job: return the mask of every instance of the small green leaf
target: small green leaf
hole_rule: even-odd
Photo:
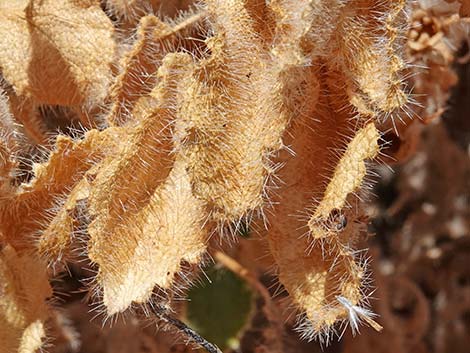
[[[218,345],[220,349],[231,348],[236,348],[238,345],[238,335],[249,322],[250,314],[252,309],[253,293],[246,283],[230,271],[223,268],[218,268],[214,266],[209,269],[206,272],[212,283],[205,281],[203,285],[198,286],[191,289],[188,296],[189,300],[187,307],[187,323],[207,340]]]

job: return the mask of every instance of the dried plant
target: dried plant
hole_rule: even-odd
[[[96,271],[86,287],[98,312],[108,318],[131,310],[153,312],[164,321],[185,330],[167,314],[210,259],[213,243],[231,243],[246,226],[267,240],[276,275],[288,294],[302,336],[328,342],[342,325],[349,322],[354,334],[362,321],[380,331],[367,302],[371,291],[365,253],[360,247],[368,225],[363,209],[373,169],[371,162],[382,153],[399,158],[387,150],[390,134],[410,139],[412,129],[399,121],[412,118],[420,105],[441,107],[452,82],[437,93],[428,91],[431,76],[416,64],[435,65],[426,59],[429,46],[446,55],[442,48],[409,26],[425,17],[406,0],[326,0],[318,1],[206,0],[195,7],[184,1],[17,0],[0,2],[0,72],[3,78],[0,99],[0,220],[1,281],[0,300],[0,352],[33,352],[47,344],[48,331],[60,305],[54,302],[50,282],[70,266]],[[442,29],[463,24],[452,11],[452,23],[443,19]],[[435,63],[448,71],[450,62]],[[190,330],[189,339],[199,341]]]

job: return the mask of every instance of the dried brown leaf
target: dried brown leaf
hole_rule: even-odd
[[[361,283],[365,269],[356,260],[351,247],[360,230],[355,210],[348,209],[350,194],[359,190],[366,171],[364,160],[374,157],[378,150],[377,140],[378,134],[372,122],[358,130],[353,123],[347,109],[340,109],[344,103],[330,101],[328,89],[334,89],[337,76],[320,76],[329,84],[320,88],[321,95],[314,111],[318,119],[312,119],[310,115],[300,115],[293,123],[289,131],[291,147],[295,154],[295,159],[284,153],[282,160],[287,164],[279,173],[281,178],[286,184],[279,192],[278,203],[274,209],[271,228],[268,232],[270,246],[279,270],[279,279],[289,293],[298,310],[306,316],[307,320],[300,323],[306,336],[320,336],[329,332],[336,321],[348,318],[348,310],[336,298],[344,297],[353,305],[358,305],[362,298]],[[319,72],[310,68],[310,73],[304,70],[303,75],[314,81]],[[344,136],[350,136],[344,148]],[[311,208],[306,220],[303,214]],[[317,202],[312,206],[312,199]]]
[[[175,153],[171,134],[173,127],[174,112],[167,107],[174,98],[175,89],[171,87],[192,63],[189,57],[182,54],[174,54],[166,57],[158,72],[160,82],[149,96],[150,107],[130,131],[121,153],[117,158],[105,160],[92,182],[88,201],[89,213],[93,220],[88,229],[90,236],[88,251],[90,259],[99,265],[98,282],[103,291],[103,300],[109,315],[125,310],[132,302],[142,303],[148,301],[155,286],[171,291],[175,283],[175,277],[182,269],[182,263],[198,265],[204,252],[208,234],[203,225],[205,210],[202,203],[193,196],[191,182],[188,175],[186,163]],[[116,242],[120,243],[119,247],[115,246]]]
[[[114,60],[115,44],[113,37],[113,26],[99,6],[99,1],[89,0],[84,1],[64,0],[38,1],[32,0],[15,2],[3,1],[0,5],[0,53],[0,69],[7,82],[12,85],[17,95],[32,99],[37,103],[69,106],[98,103],[104,99],[111,81],[111,64]]]
[[[81,143],[74,142],[71,138],[60,136],[57,139],[54,151],[50,155],[48,162],[34,165],[33,172],[35,177],[29,183],[21,185],[16,192],[7,199],[5,204],[0,205],[1,230],[6,238],[15,248],[31,247],[34,236],[38,235],[41,230],[46,227],[51,218],[47,211],[53,212],[60,202],[71,189],[94,163],[94,158],[99,158],[100,154],[106,153],[107,149],[112,151],[118,138],[116,131],[108,130],[102,134],[93,129]],[[114,140],[114,144],[109,142]]]
[[[336,61],[347,77],[347,87],[351,102],[361,114],[376,117],[387,117],[403,109],[409,101],[408,94],[402,78],[406,65],[403,58],[402,47],[403,38],[406,32],[408,0],[395,1],[366,0],[350,2],[344,7],[335,32],[331,59]]]
[[[52,294],[45,268],[35,254],[27,252],[18,254],[10,245],[3,244],[0,254],[0,352],[5,353],[17,352],[22,353],[33,353],[38,351],[43,345],[46,333],[45,321],[48,316],[48,309],[46,301]]]

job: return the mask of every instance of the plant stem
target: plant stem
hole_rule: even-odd
[[[176,328],[178,332],[182,334],[187,338],[210,353],[223,353],[216,345],[209,342],[201,336],[195,331],[189,327],[184,323],[178,319],[170,315],[164,308],[157,306],[152,308],[153,313],[159,318],[170,325]]]

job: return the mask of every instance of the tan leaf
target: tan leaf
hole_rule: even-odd
[[[37,236],[42,229],[46,227],[51,218],[48,212],[56,208],[59,202],[83,176],[86,171],[96,162],[95,158],[99,159],[102,155],[113,151],[119,138],[119,132],[114,129],[109,129],[102,133],[95,130],[88,132],[85,139],[78,143],[67,137],[59,136],[56,142],[55,149],[51,154],[48,161],[43,164],[35,164],[33,172],[35,176],[30,183],[21,185],[17,192],[9,197],[5,204],[0,205],[0,216],[2,220],[0,227],[6,238],[15,248],[30,247],[32,244],[33,236]]]
[[[155,285],[165,290],[174,290],[176,275],[182,271],[182,263],[198,265],[205,250],[208,233],[203,224],[206,213],[203,203],[193,196],[191,183],[185,163],[174,150],[172,135],[174,111],[166,107],[174,98],[175,89],[171,87],[191,64],[191,59],[182,53],[166,56],[158,72],[160,82],[148,98],[150,106],[131,129],[122,152],[117,158],[104,160],[91,185],[88,203],[90,215],[93,220],[88,229],[90,236],[88,251],[90,259],[99,265],[97,282],[103,293],[103,301],[109,315],[125,310],[132,302],[143,303],[149,300]]]
[[[204,228],[204,204],[192,195],[190,182],[183,162],[176,160],[168,178],[162,186],[158,188],[146,206],[137,213],[125,218],[123,225],[115,227],[112,234],[107,232],[99,233],[90,228],[91,238],[89,248],[90,258],[101,266],[97,279],[98,283],[103,290],[103,301],[109,315],[126,310],[132,302],[144,303],[149,300],[155,285],[172,293],[177,285],[176,275],[184,272],[181,264],[198,265],[205,251],[208,233]],[[117,241],[120,247],[115,247]]]
[[[195,195],[206,202],[214,219],[222,224],[238,221],[241,217],[259,210],[264,204],[264,189],[267,177],[274,170],[269,161],[269,153],[281,147],[281,135],[287,123],[287,117],[281,113],[281,88],[276,81],[280,70],[277,65],[270,62],[268,53],[262,53],[263,43],[256,34],[257,22],[252,16],[254,4],[248,1],[230,2],[213,0],[207,2],[208,16],[212,21],[216,35],[206,41],[212,55],[199,63],[192,75],[184,85],[185,91],[181,92],[180,115],[183,123],[182,128],[187,137],[183,142],[183,153],[187,161]]]
[[[341,82],[340,76],[324,74],[318,77],[324,82],[320,88],[321,95],[313,114],[300,114],[289,129],[287,142],[295,154],[294,158],[284,151],[281,159],[287,164],[279,171],[279,178],[286,184],[278,192],[274,214],[270,219],[271,227],[268,231],[270,247],[279,269],[279,279],[289,293],[296,307],[305,317],[300,326],[307,337],[329,334],[334,322],[348,318],[348,310],[335,297],[343,297],[356,306],[363,297],[360,290],[364,269],[356,260],[352,247],[360,229],[355,210],[348,209],[348,196],[359,189],[366,171],[364,160],[374,157],[378,150],[378,134],[372,122],[358,130],[350,115],[353,111],[344,108],[341,98],[347,100],[345,94],[331,97],[329,90],[335,91],[337,82]],[[302,75],[315,80],[316,69],[303,69]]]
[[[48,316],[48,308],[45,301],[53,294],[49,284],[45,267],[35,254],[27,252],[21,254],[16,252],[10,245],[3,244],[0,253],[0,343],[0,352],[5,353],[17,352],[22,353],[34,353],[43,346],[45,335],[45,321]]]
[[[17,95],[28,97],[41,104],[70,105],[77,105],[98,103],[104,99],[111,80],[111,64],[114,59],[115,45],[113,37],[113,26],[99,6],[99,1],[50,0],[44,1],[31,0],[14,2],[4,1],[0,2],[0,68],[5,78],[14,88]]]
[[[165,54],[165,49],[160,39],[170,32],[171,28],[154,16],[146,16],[141,18],[137,32],[137,38],[132,48],[126,54],[123,58],[121,65],[123,69],[118,76],[110,91],[110,99],[112,103],[111,109],[107,119],[111,124],[120,125],[129,119],[134,104],[140,97],[148,95],[155,85],[157,76],[153,74],[161,64],[161,60]]]
[[[387,117],[401,111],[409,101],[408,95],[402,77],[406,67],[400,43],[406,31],[408,0],[392,1],[365,0],[352,2],[345,6],[339,19],[331,49],[332,59],[338,63],[348,79],[347,87],[351,102],[361,114],[376,117]]]
[[[322,199],[316,207],[309,221],[310,235],[314,238],[320,238],[325,236],[325,230],[319,227],[319,223],[327,222],[333,211],[344,209],[348,195],[359,190],[366,174],[366,166],[365,161],[369,159],[373,159],[377,154],[379,150],[378,142],[379,134],[373,123],[370,123],[355,134],[353,139],[349,143],[345,152],[335,168],[334,174],[327,186]]]

